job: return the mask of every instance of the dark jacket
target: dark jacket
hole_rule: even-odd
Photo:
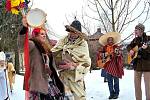
[[[46,71],[44,66],[45,65],[43,59],[42,55],[43,51],[43,47],[42,49],[38,42],[35,41],[31,39],[29,41],[29,48],[30,64],[30,68],[31,72],[29,81],[29,87],[30,91],[35,91],[46,94],[48,93],[48,83]],[[53,61],[53,57],[51,53],[49,53],[49,65],[52,72],[51,77],[53,80],[54,81],[55,81],[57,86],[61,92],[62,93],[64,94],[64,86],[60,79],[59,78],[56,71],[53,66],[52,61]],[[20,31],[20,35],[24,35],[25,32],[26,34],[27,28],[23,27],[24,28]],[[22,37],[23,39],[23,36]]]
[[[149,72],[150,70],[150,42],[149,44],[150,40],[150,36],[147,36],[146,33],[145,34],[144,32],[142,37],[135,37],[127,47],[128,52],[135,47],[138,46],[138,54],[136,58],[135,64],[134,67],[135,65],[135,70],[138,71]],[[146,49],[142,49],[141,47],[143,44],[144,43],[148,43],[148,47]]]

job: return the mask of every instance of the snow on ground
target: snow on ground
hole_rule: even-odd
[[[10,98],[10,100],[25,100],[25,91],[23,89],[23,76],[20,75],[16,75],[15,80],[14,88],[12,93],[9,94]]]
[[[103,78],[101,76],[101,70],[93,70],[92,72],[87,74],[85,78],[86,89],[87,93],[87,100],[108,100],[109,92],[107,83],[105,83],[103,82]],[[133,75],[134,71],[132,70],[125,70],[125,74],[123,78],[121,79],[120,80],[120,94],[118,99],[116,100],[135,100],[134,87],[134,82],[133,82],[134,80]],[[22,90],[23,84],[23,76],[17,75],[16,78],[16,83],[14,85],[14,89],[12,94],[10,94],[10,100],[24,100],[25,96],[25,92]],[[143,100],[145,100],[145,95],[143,82],[142,81],[143,95]]]
[[[103,82],[105,81],[104,80],[102,76],[101,78],[101,70],[93,70],[90,74],[89,72],[85,78],[86,83],[87,99],[88,100],[108,100],[109,94],[108,84]],[[134,71],[132,70],[123,70],[125,71],[124,75],[125,74],[121,80],[120,78],[120,94],[118,99],[116,100],[135,100],[134,87]],[[145,95],[144,92],[146,90],[143,90],[143,95]],[[143,81],[142,84],[142,88],[144,88],[143,85]],[[143,96],[143,100],[145,100],[145,97]]]

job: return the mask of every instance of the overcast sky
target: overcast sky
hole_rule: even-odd
[[[81,0],[34,0],[33,3],[32,9],[33,8],[39,8],[43,10],[47,13],[47,17],[48,23],[52,28],[55,33],[60,35],[64,35],[66,34],[65,30],[64,25],[69,24],[67,21],[65,16],[67,16],[67,17],[70,22],[70,23],[74,20],[73,15],[75,13],[80,11],[82,7],[83,1]]]
[[[69,24],[69,22],[71,23],[74,19],[74,14],[77,13],[77,16],[81,16],[81,10],[83,5],[85,5],[85,2],[83,3],[84,0],[33,0],[33,4],[32,8],[39,8],[43,10],[47,13],[47,19],[48,23],[52,28],[54,33],[58,34],[56,35],[60,35],[62,36],[66,35],[67,32],[65,30],[64,25]],[[133,32],[134,30],[134,26],[139,22],[141,21],[137,21],[135,22],[129,26],[127,30],[122,34],[122,39],[123,39]],[[149,26],[149,21],[146,21],[148,22],[144,24],[146,27],[146,31],[150,29]],[[93,31],[92,31],[93,33],[95,32]],[[66,20],[68,19],[68,21]],[[92,22],[91,24],[93,24]],[[95,30],[94,28],[93,30]],[[66,18],[67,16],[67,19]]]

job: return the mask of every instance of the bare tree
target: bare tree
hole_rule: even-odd
[[[89,20],[87,19],[85,19],[84,14],[85,14],[84,9],[82,6],[82,18],[81,16],[82,22],[82,26],[86,32],[87,33],[89,34],[87,35],[91,35],[91,25]]]
[[[77,11],[72,13],[73,14],[67,15],[65,15],[67,23],[70,25],[72,21],[72,19],[75,20],[79,20],[81,23],[82,28],[87,35],[91,35],[91,26],[92,28],[91,24],[91,20],[90,20],[87,18],[85,18],[85,14],[84,9],[82,6],[82,11],[80,16]],[[72,18],[71,19],[71,20],[68,19]]]
[[[98,21],[100,24],[104,32],[112,31],[123,32],[128,26],[131,23],[137,20],[142,17],[142,24],[150,18],[150,14],[149,11],[150,7],[149,0],[88,0],[88,6],[92,11],[92,12],[96,14],[96,16],[92,16],[88,14],[86,14],[87,17]]]

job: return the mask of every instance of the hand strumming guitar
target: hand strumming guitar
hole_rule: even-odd
[[[142,46],[143,49],[145,49],[149,46],[148,45],[144,43]]]

